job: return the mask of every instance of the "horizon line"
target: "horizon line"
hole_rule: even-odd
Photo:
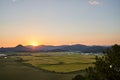
[[[27,45],[19,44],[15,46],[0,46],[0,48],[6,48],[15,47],[19,45],[26,46],[31,46],[35,47],[42,46],[59,46],[72,45],[79,45],[92,46],[111,46],[116,44],[119,45],[120,45],[120,44],[115,43],[115,44],[103,45],[101,44],[92,44],[94,45],[90,44],[92,45],[84,44],[76,43],[74,44],[63,44],[57,45],[47,44],[49,45],[45,44],[41,44],[36,46],[32,45],[27,44],[29,45]]]

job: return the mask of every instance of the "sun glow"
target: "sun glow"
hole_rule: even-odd
[[[34,46],[38,46],[40,44],[37,42],[31,42],[30,45]]]

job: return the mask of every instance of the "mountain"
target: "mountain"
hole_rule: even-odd
[[[29,46],[17,45],[16,47],[6,48],[0,48],[0,52],[63,52],[67,51],[68,53],[68,51],[70,52],[74,52],[78,51],[76,52],[90,53],[100,53],[107,49],[108,48],[112,47],[110,46],[90,46],[79,44],[76,44],[72,45],[63,45],[59,46],[47,45],[34,46],[28,45]]]
[[[32,49],[22,46],[24,45],[19,44],[21,45],[17,45],[17,46],[13,48],[13,51],[18,52],[23,52],[30,51]]]
[[[106,49],[112,47],[110,46],[90,46],[79,44],[76,44],[72,45],[63,45],[59,46],[47,45],[42,45],[38,46],[34,49],[36,49],[36,51],[40,51],[53,52],[61,52],[62,51],[63,52],[68,51],[73,52],[78,51],[76,52],[90,53],[100,53],[106,50]],[[26,47],[30,48],[30,46],[28,47],[27,45]]]
[[[0,48],[0,52],[26,52],[31,50],[32,49],[27,48],[22,45],[18,45],[15,47],[3,48],[4,47]]]

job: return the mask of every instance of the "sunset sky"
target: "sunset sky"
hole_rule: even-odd
[[[28,45],[33,45],[31,44],[40,45],[56,45],[75,44],[96,45],[111,45],[116,44],[114,43],[120,44],[120,0],[0,0],[0,47],[6,47],[15,46],[19,44]]]

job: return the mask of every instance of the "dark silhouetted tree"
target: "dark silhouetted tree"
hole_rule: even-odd
[[[87,69],[86,70],[86,77],[84,78],[83,76],[79,75],[75,76],[72,80],[119,80],[120,78],[120,45],[117,45],[117,44],[111,47],[111,48],[106,50],[104,53],[105,55],[101,57],[97,57],[96,55],[96,60],[95,65],[94,67],[90,67]]]
[[[88,75],[87,76],[87,80],[119,80],[120,78],[120,46],[119,45],[115,45],[113,46],[109,49],[104,52],[105,54],[105,56],[101,57],[96,57],[95,67],[91,67],[87,69]]]

